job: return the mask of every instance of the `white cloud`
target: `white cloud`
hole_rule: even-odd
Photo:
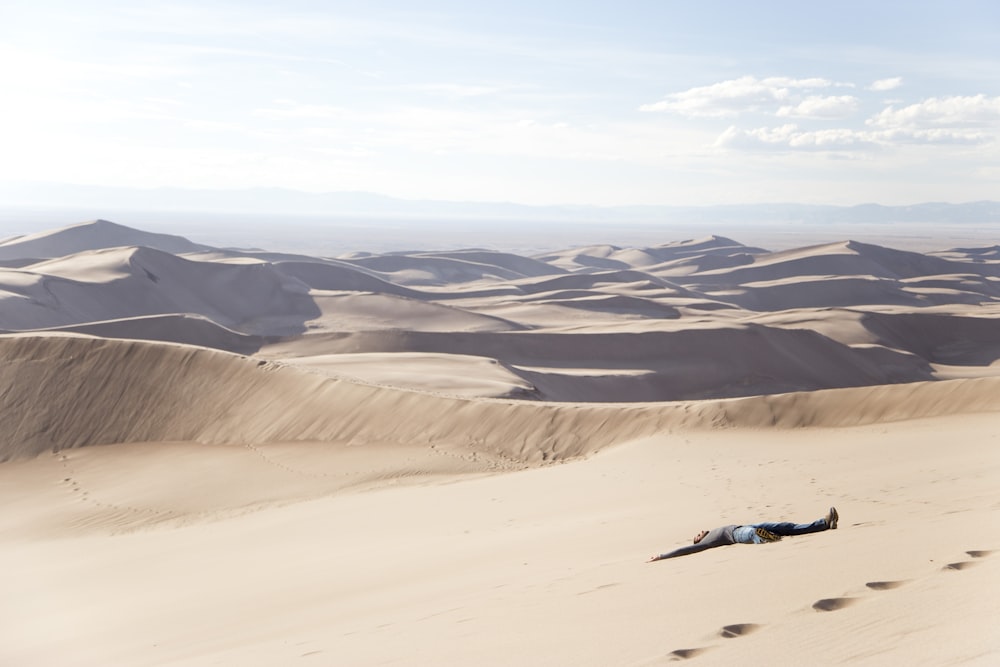
[[[838,119],[850,116],[857,110],[859,101],[855,96],[847,95],[843,96],[809,96],[796,105],[781,106],[775,114],[780,117],[808,118],[813,119]]]
[[[893,129],[948,128],[981,127],[1000,127],[1000,97],[988,97],[981,94],[974,96],[959,96],[932,98],[898,109],[890,106],[866,121],[869,126]]]
[[[892,77],[874,81],[871,85],[868,86],[868,90],[875,91],[887,91],[899,88],[902,84],[902,77]]]
[[[803,129],[794,124],[746,129],[730,126],[713,143],[716,148],[750,151],[829,151],[838,152],[868,150],[874,148],[888,149],[905,146],[973,146],[994,143],[1000,138],[1000,97],[977,95],[931,98],[900,108],[890,106],[865,121],[864,128],[843,127],[819,130]],[[851,96],[810,96],[795,105],[786,105],[777,111],[776,116],[813,119],[834,118],[839,114],[846,115],[857,108],[859,100]]]
[[[748,130],[742,130],[734,126],[729,127],[714,143],[717,148],[752,150],[837,151],[871,148],[877,145],[872,134],[844,128],[809,131],[800,130],[796,124],[787,124],[774,128],[765,127]]]
[[[876,138],[887,144],[962,145],[977,145],[989,143],[996,138],[988,133],[963,130],[941,129],[925,129],[921,130],[903,129],[893,129],[875,133]]]
[[[835,84],[827,79],[817,78],[794,79],[787,77],[770,77],[761,79],[751,76],[745,76],[740,78],[729,80],[706,86],[692,88],[686,91],[670,94],[661,101],[640,106],[639,111],[665,111],[691,117],[728,117],[737,115],[742,112],[770,108],[778,104],[793,101],[793,90],[825,88]]]
[[[764,127],[746,130],[731,126],[718,137],[714,144],[716,148],[750,151],[796,152],[803,151],[854,152],[882,148],[889,148],[907,145],[956,145],[961,146],[980,145],[993,141],[994,137],[986,133],[943,129],[923,129],[857,130],[849,128],[836,128],[811,131],[800,129],[796,124],[787,124],[777,127]]]

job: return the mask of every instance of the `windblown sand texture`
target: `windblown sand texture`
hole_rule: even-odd
[[[773,253],[718,236],[647,248],[585,247],[526,257],[483,249],[323,258],[210,247],[100,221],[0,242],[0,397],[0,566],[10,579],[0,603],[0,665],[398,664],[518,665],[797,664],[997,664],[1000,660],[1000,483],[1000,252],[995,246],[916,253],[849,241]],[[646,557],[680,546],[703,527],[762,520],[811,521],[835,503],[842,514],[841,529],[754,547],[739,545],[649,565]]]

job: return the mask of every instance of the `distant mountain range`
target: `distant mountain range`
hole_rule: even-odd
[[[313,193],[277,188],[255,188],[240,190],[205,190],[178,188],[134,189],[130,188],[32,183],[0,183],[0,201],[8,207],[90,207],[103,211],[125,210],[142,211],[185,211],[239,213],[274,213],[297,215],[400,217],[458,219],[546,220],[550,221],[699,223],[712,222],[839,224],[864,223],[1000,223],[1000,201],[957,203],[929,202],[903,206],[885,206],[871,203],[852,206],[815,205],[786,203],[703,206],[536,206],[502,202],[471,202],[400,199],[368,192],[337,192]]]

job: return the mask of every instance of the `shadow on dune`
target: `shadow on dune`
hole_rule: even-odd
[[[833,390],[699,402],[627,404],[563,404],[487,399],[459,399],[367,385],[217,351],[173,344],[100,339],[73,335],[22,335],[0,336],[0,460],[38,455],[43,452],[90,445],[130,442],[169,441],[238,444],[298,441],[322,441],[395,443],[416,448],[445,443],[527,464],[582,456],[614,444],[678,428],[736,426],[763,427],[842,426],[955,413],[1000,410],[1000,377]]]
[[[787,329],[750,324],[734,327],[635,333],[456,332],[373,331],[319,336],[313,344],[329,353],[393,353],[410,352],[462,354],[496,359],[537,388],[538,399],[567,402],[631,402],[705,399],[923,381],[933,379],[928,363],[916,355],[876,346],[849,347],[808,329]]]

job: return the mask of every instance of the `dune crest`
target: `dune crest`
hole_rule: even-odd
[[[0,260],[19,258],[49,259],[94,250],[123,246],[143,246],[171,253],[185,253],[206,250],[207,246],[194,243],[180,236],[142,231],[106,220],[101,219],[0,241]]]
[[[301,440],[404,443],[415,447],[448,442],[528,464],[584,456],[610,445],[680,428],[844,426],[966,412],[1000,410],[1000,377],[788,394],[739,399],[655,404],[558,404],[476,398],[464,399],[359,383],[276,363],[190,346],[65,335],[12,335],[0,337],[0,361],[6,370],[0,379],[0,433],[4,434],[0,458],[9,459],[82,446],[126,442],[163,441],[246,444]]]

